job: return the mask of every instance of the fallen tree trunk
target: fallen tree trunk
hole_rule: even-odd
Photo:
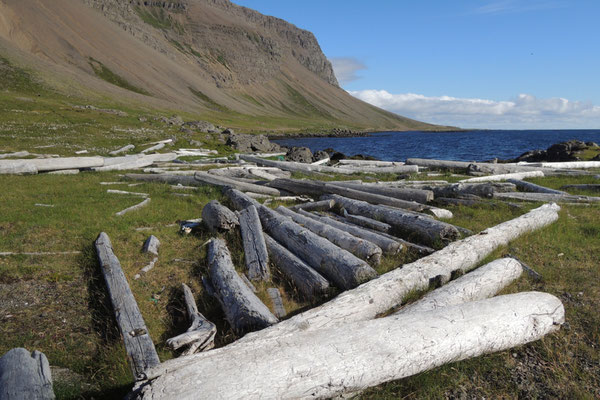
[[[548,162],[534,163],[530,163],[524,164],[527,166],[536,167],[540,167],[558,169],[581,169],[596,168],[600,168],[600,161],[573,161],[571,162]]]
[[[496,193],[493,197],[503,199],[510,199],[526,201],[543,202],[554,202],[577,203],[587,203],[598,202],[600,201],[600,197],[584,196],[573,195],[565,194],[567,195],[544,193],[540,193],[510,192],[508,193]]]
[[[435,245],[446,244],[459,238],[460,236],[459,230],[454,226],[428,217],[406,212],[402,210],[389,208],[383,206],[373,205],[363,201],[359,201],[336,195],[330,196],[338,205],[342,207],[350,213],[361,215],[374,219],[383,221],[393,226],[394,230],[400,234],[415,238],[427,245]]]
[[[239,225],[239,220],[236,214],[228,208],[222,205],[216,200],[212,200],[203,207],[202,212],[202,220],[203,222],[211,232],[215,232],[230,231]]]
[[[249,279],[254,280],[261,280],[266,281],[270,280],[271,276],[268,264],[269,260],[266,246],[258,213],[253,205],[239,211],[239,221],[244,250],[245,261],[248,272]]]
[[[316,297],[319,298],[328,293],[330,289],[328,281],[321,275],[292,253],[269,236],[265,234],[264,237],[271,260],[287,279],[288,278],[299,291],[305,299],[312,300]]]
[[[324,237],[339,247],[348,251],[358,257],[377,266],[381,261],[382,249],[373,243],[355,236],[345,231],[323,222],[317,219],[313,219],[297,213],[281,206],[275,210],[284,215],[289,217],[295,222],[299,224],[320,236]]]
[[[309,202],[293,206],[291,209],[295,211],[301,210],[310,211],[329,211],[334,207],[335,203],[333,200],[321,200],[323,201]]]
[[[316,215],[305,211],[306,210],[299,210],[298,213],[304,216],[328,225],[374,244],[380,248],[386,254],[396,254],[403,248],[399,242],[373,232],[355,226],[351,226],[335,220],[328,217]]]
[[[588,174],[588,172],[565,169],[545,168],[547,167],[517,164],[503,164],[481,163],[474,163],[468,166],[467,173],[470,175],[479,175],[520,173],[536,171],[543,171],[545,176],[564,175],[584,175]]]
[[[568,193],[538,185],[528,182],[516,179],[508,179],[507,182],[514,184],[517,188],[526,192],[539,193],[546,193],[563,195],[567,195]]]
[[[441,197],[457,197],[465,195],[475,195],[480,197],[491,198],[495,192],[499,192],[514,191],[516,188],[515,184],[503,182],[490,182],[488,183],[459,183],[443,186],[432,187],[431,189],[434,193],[436,198]]]
[[[205,172],[196,172],[193,178],[200,182],[207,184],[224,187],[229,187],[237,189],[241,191],[248,191],[256,193],[267,194],[273,196],[281,196],[281,192],[278,190],[271,187],[259,185],[243,182],[225,177],[212,175]]]
[[[13,348],[0,357],[0,400],[51,400],[55,399],[49,362],[44,354],[38,351],[30,352],[23,348]]]
[[[383,173],[390,173],[403,174],[418,173],[420,168],[416,165],[407,165],[385,166],[374,166],[346,165],[343,169],[349,169],[354,170],[355,173],[376,173],[374,174]],[[335,167],[335,169],[340,169],[340,167]]]
[[[232,399],[287,398],[331,398],[416,374],[444,364],[518,346],[537,340],[559,329],[564,322],[564,307],[558,298],[546,293],[528,292],[504,296],[428,311],[346,324],[336,327],[307,331],[265,340],[239,343],[188,358],[171,360],[153,371],[153,380],[142,386],[137,394],[137,399],[194,399],[199,393],[208,398]]]
[[[214,348],[214,340],[217,330],[216,326],[205,318],[198,310],[192,291],[187,285],[183,283],[182,288],[188,319],[192,322],[186,332],[167,340],[167,344],[171,349],[176,350],[185,346],[190,346],[182,355],[190,355],[200,351],[208,350]]]
[[[292,172],[296,172],[311,173],[315,172],[322,173],[345,174],[353,174],[358,172],[356,170],[345,168],[337,168],[333,167],[292,162],[268,160],[253,156],[240,154],[240,159],[250,162],[256,163],[258,165],[273,167]]]
[[[467,169],[471,162],[454,161],[442,160],[426,159],[414,158],[409,158],[405,161],[407,165],[416,165],[429,168],[436,169],[452,169],[454,170]]]
[[[171,161],[177,158],[177,155],[173,153],[166,153],[164,154],[154,154],[150,155],[140,154],[112,158],[108,157],[103,159],[103,166],[92,168],[96,171],[113,171],[143,168],[151,165],[157,162],[166,162]]]
[[[382,222],[363,216],[350,214],[346,212],[344,216],[350,222],[356,225],[386,233],[388,233],[392,230],[392,226],[386,223]]]
[[[345,159],[341,159],[337,162],[342,165],[359,166],[371,166],[380,167],[401,166],[406,164],[402,162],[383,161],[375,160],[363,160]]]
[[[146,199],[139,203],[135,205],[125,209],[115,214],[117,216],[121,216],[129,212],[134,211],[143,207],[144,207],[149,204],[151,200],[150,198],[146,198]]]
[[[145,379],[146,369],[159,365],[160,361],[149,333],[137,304],[129,286],[118,259],[115,255],[108,235],[102,231],[95,242],[95,245],[99,262],[115,314],[117,323],[122,336],[132,372],[136,380]]]
[[[130,144],[110,152],[109,155],[115,156],[122,153],[127,152],[135,148],[135,145],[131,144]]]
[[[370,193],[397,198],[398,199],[409,201],[415,201],[419,203],[426,204],[434,199],[434,193],[429,190],[406,188],[394,188],[377,185],[350,183],[337,182],[335,185],[354,189]]]
[[[537,171],[533,171],[513,173],[502,174],[496,175],[483,176],[472,178],[464,179],[459,182],[464,183],[483,182],[496,181],[505,181],[511,179],[517,179],[521,180],[525,178],[538,177],[543,177],[545,173],[539,170]]]
[[[583,190],[596,191],[600,191],[600,184],[572,184],[570,185],[565,185],[560,188],[563,189],[568,189]]]
[[[284,318],[287,313],[283,304],[283,300],[282,299],[281,294],[278,288],[267,288],[267,292],[272,301],[273,305],[274,313],[278,318]]]
[[[376,272],[364,261],[345,250],[340,248],[324,238],[299,225],[288,218],[254,201],[237,190],[231,189],[225,192],[237,209],[242,209],[253,203],[257,209],[264,229],[275,239],[286,247],[293,253],[340,288],[346,290],[357,286],[377,276]]]
[[[239,333],[244,333],[251,330],[261,329],[278,322],[278,320],[243,281],[234,268],[229,251],[224,241],[220,239],[213,238],[208,244],[208,263],[210,271],[211,281],[216,296],[225,314],[226,318],[233,330]]]
[[[431,292],[415,302],[407,305],[393,314],[396,315],[411,313],[417,313],[454,305],[481,300],[495,296],[500,291],[521,276],[523,269],[520,263],[516,260],[512,258],[503,258],[491,262]]]
[[[481,203],[481,199],[466,198],[453,198],[437,197],[434,202],[441,206],[463,206],[470,207]]]
[[[30,160],[0,160],[0,174],[26,175],[34,175],[38,173],[37,167],[33,163],[27,162]]]

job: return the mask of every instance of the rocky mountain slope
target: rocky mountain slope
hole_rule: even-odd
[[[245,116],[266,125],[284,127],[288,120],[317,122],[324,127],[341,126],[362,129],[434,129],[438,128],[386,112],[352,97],[339,87],[331,66],[313,34],[278,18],[270,17],[223,0],[136,1],[103,0],[0,0],[0,55],[18,60],[46,77],[46,81],[63,91],[84,94],[94,93],[123,102],[148,105],[164,109],[187,111],[217,122],[234,115],[239,119]]]

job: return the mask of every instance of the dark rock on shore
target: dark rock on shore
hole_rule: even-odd
[[[578,140],[570,140],[568,141],[554,144],[545,150],[532,150],[522,154],[510,162],[552,162],[575,161],[581,161],[581,152],[590,149],[596,149],[600,146],[593,142],[586,143]]]
[[[186,122],[182,124],[181,131],[190,132],[213,133],[218,133],[221,131],[211,123],[206,121],[189,121],[191,122]]]
[[[322,160],[329,158],[329,154],[327,152],[323,151],[318,151],[313,154],[313,162],[314,162]]]
[[[226,144],[230,146],[235,150],[242,152],[278,152],[284,150],[280,145],[273,143],[264,135],[255,135],[230,133],[227,139]]]
[[[310,149],[306,147],[291,147],[288,151],[285,157],[285,161],[291,161],[305,163],[311,163],[313,160],[313,155]]]

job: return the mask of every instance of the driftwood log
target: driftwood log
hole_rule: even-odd
[[[138,154],[134,155],[108,158],[103,159],[104,163],[101,166],[93,168],[96,171],[109,171],[122,170],[135,169],[147,167],[157,162],[168,162],[174,160],[178,156],[174,153],[166,153],[164,154],[154,154],[150,155],[142,154]]]
[[[455,161],[443,160],[427,159],[413,158],[409,158],[405,161],[407,165],[416,165],[433,169],[443,169],[462,170],[466,170],[472,162]]]
[[[405,306],[398,311],[394,313],[395,315],[428,311],[438,308],[460,304],[484,299],[492,297],[521,276],[523,268],[519,262],[513,258],[503,258],[491,262],[439,288],[434,290],[415,302]]]
[[[535,171],[519,172],[503,174],[492,175],[484,176],[480,176],[473,178],[464,179],[459,182],[464,183],[489,182],[494,181],[506,181],[510,179],[514,179],[521,180],[525,178],[540,177],[544,177],[544,173],[540,170]]]
[[[300,330],[294,334],[249,342],[239,342],[223,348],[181,359],[171,360],[153,371],[152,381],[141,387],[137,395],[137,399],[194,399],[199,393],[208,398],[232,399],[289,398],[331,398],[416,374],[444,364],[485,354],[504,350],[537,340],[559,329],[564,322],[564,307],[558,298],[546,293],[526,292],[436,309],[431,311],[394,316],[307,331]]]
[[[570,185],[565,185],[561,187],[561,189],[567,189],[583,190],[596,191],[600,191],[600,184],[572,184]]]
[[[273,304],[274,313],[277,318],[284,318],[287,313],[284,306],[281,294],[278,288],[267,288],[267,292]]]
[[[205,318],[198,310],[192,291],[186,284],[182,284],[182,289],[188,318],[191,324],[187,331],[179,335],[167,340],[167,344],[171,349],[175,350],[185,346],[190,346],[181,355],[188,355],[193,354],[199,351],[211,350],[214,346],[214,340],[217,330],[216,326]]]
[[[55,399],[49,362],[44,354],[38,351],[30,352],[23,348],[14,348],[3,355],[0,359],[0,400],[51,400]]]
[[[135,145],[131,144],[129,144],[118,149],[110,152],[109,154],[113,156],[115,156],[119,154],[127,152],[135,148]]]
[[[431,187],[431,189],[434,193],[436,198],[441,197],[457,197],[467,195],[474,195],[486,198],[492,198],[495,192],[499,192],[514,191],[516,188],[515,184],[503,182],[490,182],[488,183],[458,183],[442,186]]]
[[[382,249],[370,241],[360,238],[317,219],[314,219],[298,213],[281,206],[275,210],[284,215],[292,219],[293,221],[318,235],[328,239],[328,240],[341,248],[346,250],[358,257],[366,261],[376,265],[380,264],[382,253]]]
[[[151,199],[150,198],[146,198],[141,202],[135,205],[118,212],[114,215],[119,216],[121,216],[132,211],[133,211],[137,210],[146,206],[150,203]]]
[[[270,280],[269,259],[266,245],[259,216],[255,206],[252,205],[238,212],[241,235],[244,249],[245,261],[248,273],[248,277],[252,280],[261,280],[266,281]]]
[[[418,173],[420,168],[416,165],[406,165],[384,166],[370,166],[350,165],[346,165],[341,168],[354,170],[355,172],[366,173],[388,173],[403,174]],[[338,167],[335,168],[338,169]]]
[[[345,250],[340,248],[329,241],[294,222],[290,219],[260,204],[233,188],[225,192],[236,208],[242,209],[253,203],[257,207],[263,228],[275,239],[286,247],[299,258],[303,260],[310,266],[340,288],[346,290],[357,286],[377,276],[377,272],[364,261]]]
[[[507,193],[497,193],[493,196],[496,198],[539,202],[554,202],[577,203],[587,203],[598,202],[600,201],[600,197],[577,195],[562,194],[540,193],[512,192]]]
[[[222,205],[216,200],[212,200],[203,207],[202,214],[202,222],[208,227],[211,232],[215,232],[230,231],[239,225],[239,220],[235,213],[228,208]]]
[[[252,330],[261,329],[277,323],[278,320],[243,281],[234,268],[229,251],[224,241],[220,239],[213,238],[208,244],[208,261],[212,286],[216,296],[225,314],[226,318],[233,330],[239,333],[244,333]]]
[[[102,231],[95,242],[95,245],[99,262],[107,287],[116,318],[124,343],[131,369],[136,380],[144,379],[146,370],[159,364],[160,362],[153,343],[140,311],[126,279],[118,259],[115,255],[108,235]]]
[[[229,178],[222,176],[215,176],[205,172],[197,171],[193,177],[198,181],[207,184],[224,187],[231,187],[243,191],[250,191],[256,193],[267,194],[273,196],[281,196],[281,192],[278,190],[271,187],[252,184]]]
[[[30,163],[26,160],[0,160],[0,174],[26,175],[33,175],[38,173],[37,167],[32,163]]]
[[[332,194],[331,198],[335,201],[338,206],[342,207],[351,214],[357,214],[385,222],[391,225],[396,232],[409,238],[414,237],[419,241],[429,246],[435,245],[446,244],[459,238],[460,234],[459,230],[453,225],[427,217],[397,209],[376,205],[370,204],[364,201],[360,201]]]
[[[319,165],[305,164],[296,162],[292,162],[268,160],[253,156],[240,154],[239,158],[248,162],[252,162],[262,166],[273,167],[292,172],[316,173],[353,174],[358,172],[355,169],[330,167]]]
[[[372,160],[363,160],[345,159],[341,159],[337,161],[340,165],[359,166],[368,166],[383,167],[398,166],[405,165],[405,163],[401,162],[386,161]]]
[[[524,165],[534,167],[538,167],[564,169],[581,169],[596,168],[600,168],[600,161],[573,161],[569,162],[552,162],[530,163]]]
[[[363,184],[352,183],[336,182],[337,186],[347,187],[365,192],[387,196],[408,201],[413,201],[424,204],[428,203],[434,199],[434,193],[429,190],[406,188],[398,188],[386,187],[381,185]]]
[[[310,300],[322,297],[330,291],[330,287],[328,281],[321,275],[272,238],[265,234],[264,236],[271,261],[287,279],[289,279],[305,299]]]
[[[362,226],[366,228],[383,232],[388,234],[392,230],[392,226],[386,223],[379,221],[366,217],[358,215],[348,214],[350,213],[345,212],[344,215],[347,220],[352,223],[356,225]]]
[[[293,206],[291,209],[295,211],[301,210],[310,211],[329,211],[334,207],[335,203],[333,200],[321,200],[323,201],[309,202]]]
[[[508,179],[507,182],[514,184],[517,188],[521,190],[526,192],[539,193],[547,193],[563,195],[567,195],[568,193],[538,185],[528,182],[516,179]]]

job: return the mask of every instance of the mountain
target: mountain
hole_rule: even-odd
[[[128,104],[137,104],[160,109],[187,112],[216,122],[227,121],[231,124],[246,119],[255,127],[268,126],[284,129],[293,120],[296,128],[301,126],[344,127],[358,129],[426,130],[439,128],[390,113],[356,99],[340,88],[331,66],[313,34],[278,18],[267,16],[224,0],[141,1],[97,0],[0,0],[0,54],[18,61],[41,75],[46,83],[69,95],[92,96]]]

